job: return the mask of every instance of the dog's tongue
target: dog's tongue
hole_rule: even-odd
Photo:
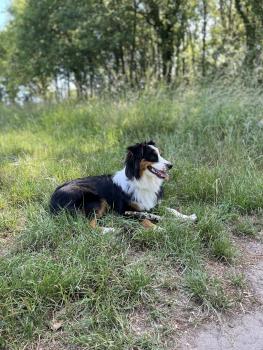
[[[165,179],[165,180],[169,180],[169,176],[166,172],[159,170],[158,171],[161,177]]]
[[[169,176],[165,171],[154,169],[158,176],[166,180],[170,179],[169,178]]]

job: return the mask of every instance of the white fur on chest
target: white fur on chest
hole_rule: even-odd
[[[125,168],[116,173],[113,177],[113,182],[121,187],[123,191],[131,196],[131,200],[137,204],[141,210],[145,210],[147,211],[151,209],[156,206],[157,202],[158,202],[157,195],[160,190],[163,181],[159,178],[145,175],[138,180],[134,179],[130,181],[125,174]]]

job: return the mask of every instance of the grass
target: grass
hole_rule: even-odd
[[[222,283],[219,279],[214,277],[210,278],[208,276],[206,273],[199,271],[193,271],[188,275],[186,277],[186,287],[190,292],[193,298],[204,307],[217,310],[224,309],[228,308],[230,301],[227,295],[226,295],[224,287]]]
[[[263,137],[259,122],[263,117],[263,96],[259,90],[219,85],[174,92],[163,90],[127,96],[114,100],[103,98],[77,103],[66,102],[59,105],[12,107],[0,106],[0,241],[9,243],[9,253],[0,253],[0,347],[8,349],[20,349],[46,337],[56,337],[59,349],[71,346],[93,349],[164,349],[169,331],[135,332],[129,316],[137,310],[150,310],[150,322],[163,322],[167,325],[167,319],[158,305],[165,305],[165,299],[159,296],[172,294],[174,299],[179,298],[178,289],[195,303],[210,312],[227,309],[235,304],[235,293],[228,293],[229,285],[238,290],[238,303],[243,279],[239,274],[230,277],[213,275],[207,267],[210,263],[233,268],[239,256],[231,238],[232,234],[255,237],[260,229],[259,219],[263,203],[262,189],[263,185]],[[171,179],[165,186],[165,200],[156,213],[164,214],[164,206],[179,207],[183,213],[197,213],[198,224],[188,224],[177,221],[167,214],[162,224],[163,232],[145,230],[136,222],[110,214],[102,219],[102,224],[117,227],[119,233],[103,235],[89,227],[84,217],[72,218],[63,213],[54,219],[48,212],[49,197],[56,185],[71,178],[104,173],[112,173],[122,167],[126,146],[144,139],[155,139],[166,158],[174,163]],[[51,330],[54,321],[62,321],[62,330],[55,333]]]

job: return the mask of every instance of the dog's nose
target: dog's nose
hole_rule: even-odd
[[[174,166],[170,163],[169,163],[165,165],[167,166],[166,167],[169,169],[170,169]]]

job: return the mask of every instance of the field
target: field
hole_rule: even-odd
[[[230,87],[220,83],[216,86],[196,87],[168,91],[164,88],[139,94],[132,93],[116,98],[94,98],[85,102],[15,107],[0,106],[0,327],[0,348],[11,349],[81,349],[115,350],[122,349],[173,349],[182,330],[202,320],[239,307],[248,302],[246,282],[242,273],[243,258],[239,248],[239,240],[259,239],[262,228],[263,187],[263,95],[259,90],[236,84]],[[71,218],[63,214],[54,218],[48,212],[48,202],[53,189],[63,181],[77,177],[114,172],[122,167],[126,148],[130,144],[154,138],[164,157],[174,164],[169,182],[165,183],[165,200],[155,212],[167,216],[162,222],[163,231],[145,230],[136,222],[109,214],[100,223],[117,228],[116,233],[103,235],[96,229],[91,229],[83,217]],[[199,221],[195,224],[183,223],[164,213],[164,206],[174,207],[187,214],[197,213]]]

